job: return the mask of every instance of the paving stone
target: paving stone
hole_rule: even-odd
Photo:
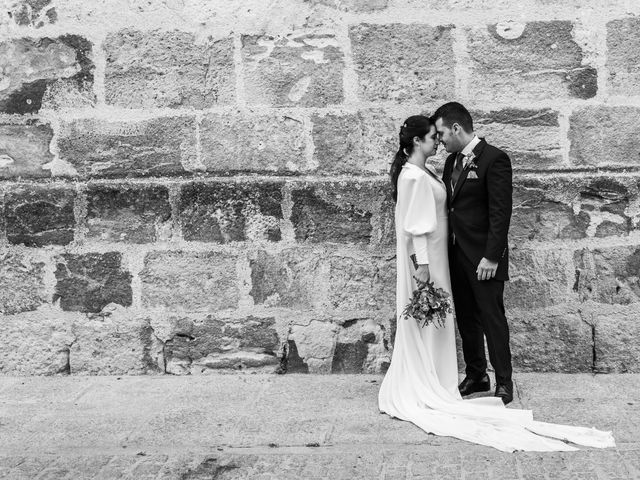
[[[17,38],[0,42],[0,67],[3,72],[3,88],[0,94],[0,112],[12,114],[25,114],[38,112],[43,106],[54,108],[70,106],[90,106],[96,101],[93,92],[93,78],[92,43],[79,35],[63,35],[55,38]]]
[[[104,253],[70,254],[63,254],[57,257],[57,267],[55,273],[57,282],[53,301],[59,301],[62,309],[66,311],[99,312],[108,304],[113,303],[123,306],[131,306],[132,302],[131,274],[122,268],[122,254],[118,252],[108,252]]]
[[[5,205],[6,233],[8,241],[13,244],[22,244],[32,247],[41,247],[47,245],[67,245],[73,241],[75,228],[74,203],[76,195],[73,189],[66,187],[31,185],[17,185],[9,188],[5,196]]]
[[[55,5],[52,5],[52,0],[18,0],[7,6],[11,9],[8,12],[16,25],[22,26],[26,26],[37,29],[57,22],[58,16]]]
[[[550,168],[557,168],[562,161],[561,135],[558,118],[558,112],[549,109],[541,110],[504,109],[486,112],[473,111],[472,115],[476,132],[480,137],[484,137],[491,144],[505,151],[509,155],[513,168],[519,171],[524,169],[531,170]]]
[[[95,119],[81,119],[64,122],[59,133],[58,144],[61,159],[70,163],[82,177],[129,177],[159,175],[172,175],[185,173],[184,165],[192,165],[196,158],[196,130],[194,116],[165,117],[146,120],[114,121]]]
[[[107,35],[103,46],[106,56],[105,79],[105,93],[107,103],[129,108],[175,108],[182,107],[205,108],[216,105],[233,103],[235,95],[235,80],[233,54],[233,38],[197,40],[193,33],[174,30],[145,32],[132,29],[125,29]]]
[[[53,155],[50,150],[50,144],[53,137],[53,131],[49,124],[37,120],[21,123],[0,123],[0,178],[7,179],[25,177],[32,177],[37,178],[50,176],[50,171],[42,168],[47,163],[53,160]]]
[[[247,113],[249,114],[235,113],[231,114],[209,114],[200,122],[200,134],[202,149],[202,162],[208,172],[223,174],[246,172],[263,174],[285,174],[305,172],[311,170],[305,159],[306,143],[306,135],[303,120],[293,115]],[[247,156],[239,150],[251,153]]]
[[[169,236],[171,225],[171,207],[169,203],[169,194],[166,186],[158,185],[101,185],[95,184],[89,186],[87,190],[87,225],[88,229],[87,236],[111,242],[146,243],[155,241]]]
[[[29,256],[29,255],[4,248],[0,250],[0,314],[4,315],[36,310],[40,306],[49,302],[50,297],[45,284],[45,263]]]
[[[468,50],[471,54],[471,76],[469,82],[469,88],[476,101],[497,101],[509,103],[514,97],[523,100],[539,100],[551,98],[578,98],[585,99],[594,97],[597,92],[597,71],[592,67],[583,64],[583,51],[573,38],[574,25],[568,21],[551,20],[524,23],[508,22],[489,25],[485,27],[469,27],[466,31]]]
[[[145,307],[167,307],[173,309],[181,309],[196,310],[205,309],[210,311],[237,307],[239,299],[239,292],[235,273],[236,269],[236,258],[228,254],[215,252],[161,251],[147,253],[144,267],[140,274],[142,285],[142,302]]]
[[[640,56],[639,52],[640,46],[640,36],[638,32],[640,25],[640,20],[634,17],[613,20],[607,23],[607,56],[606,64],[609,74],[608,81],[610,93],[616,95],[637,95],[640,78]]]
[[[640,108],[629,106],[612,107],[606,106],[589,106],[575,109],[571,115],[568,137],[571,143],[570,158],[575,165],[591,167],[608,166],[622,166],[627,167],[640,165],[640,155],[633,140],[636,125],[640,118]]]
[[[360,24],[351,26],[349,30],[354,67],[358,76],[358,86],[360,98],[367,101],[428,102],[449,98],[454,88],[455,79],[451,72],[454,56],[452,26],[435,26],[416,24]],[[428,62],[423,60],[429,58]]]
[[[283,199],[282,182],[263,181],[259,183],[222,182],[190,183],[182,186],[180,195],[179,206],[183,238],[189,241],[199,241],[221,243],[226,243],[236,241],[257,240],[280,241],[282,236],[280,225],[283,216],[281,204]]]
[[[250,104],[256,104],[280,106],[295,105],[310,107],[318,107],[341,103],[343,99],[343,84],[344,56],[335,35],[306,33],[295,33],[283,38],[277,38],[269,36],[242,36],[242,51],[244,82],[247,99]]]

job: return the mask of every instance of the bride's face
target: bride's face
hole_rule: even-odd
[[[426,157],[429,157],[435,155],[437,151],[438,141],[436,128],[432,125],[429,131],[424,138],[420,143],[420,148]]]

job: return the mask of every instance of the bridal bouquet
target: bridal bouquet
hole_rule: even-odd
[[[403,315],[414,318],[422,328],[432,323],[437,327],[444,327],[447,313],[452,313],[451,301],[449,300],[450,294],[441,288],[436,288],[432,282],[423,282],[416,278],[418,288],[414,291],[411,300],[404,310]]]

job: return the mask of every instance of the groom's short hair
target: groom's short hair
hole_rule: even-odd
[[[462,127],[465,132],[469,133],[473,132],[473,120],[468,110],[461,104],[457,102],[449,102],[439,107],[434,113],[432,117],[434,123],[438,118],[442,118],[443,125],[449,128],[451,128],[454,123],[458,123]]]

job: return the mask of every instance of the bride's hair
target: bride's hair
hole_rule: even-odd
[[[397,201],[397,184],[399,175],[403,167],[414,148],[413,141],[414,137],[424,138],[429,131],[434,122],[431,118],[423,115],[414,115],[406,119],[400,129],[399,136],[399,148],[391,165],[389,172],[393,189],[392,193],[394,201]]]

